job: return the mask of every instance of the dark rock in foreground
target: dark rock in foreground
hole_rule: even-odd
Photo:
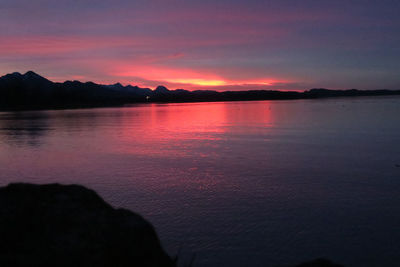
[[[47,185],[12,184],[0,188],[0,266],[146,266],[174,266],[173,262],[162,249],[156,234],[152,226],[140,216],[127,210],[113,208],[104,201],[93,191],[77,185],[70,185],[66,186],[55,184]]]
[[[296,267],[343,267],[343,265],[336,264],[326,259],[317,259],[312,261],[303,263],[295,266]]]

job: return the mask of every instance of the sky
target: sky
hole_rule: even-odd
[[[270,89],[285,90],[304,90],[312,88],[351,89],[400,89],[400,1],[396,0],[240,0],[41,0],[0,0],[0,75],[31,70],[54,81],[76,80],[110,84],[118,82],[152,88],[162,84],[170,88],[225,90]]]

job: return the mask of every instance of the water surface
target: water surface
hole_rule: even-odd
[[[72,110],[13,112],[0,112],[0,185],[16,182],[82,184],[96,190],[103,198],[114,206],[128,208],[141,214],[153,223],[165,247],[171,255],[179,251],[184,259],[196,254],[195,266],[272,266],[295,263],[318,257],[327,257],[350,267],[400,266],[400,168],[396,166],[400,161],[400,97],[366,98],[315,100],[165,104],[136,105],[132,107]]]

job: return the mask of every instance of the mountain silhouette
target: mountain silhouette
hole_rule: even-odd
[[[162,85],[156,87],[158,88],[155,89],[155,93],[163,94],[167,94],[171,91],[169,90],[164,86],[160,86]]]
[[[220,92],[208,90],[202,90],[190,91],[182,89],[170,90],[164,86],[160,85],[154,90],[130,85],[124,86],[119,83],[108,85],[97,84],[92,82],[68,81],[61,83],[53,82],[43,77],[32,71],[29,71],[24,74],[16,72],[0,77],[0,110],[39,109],[66,108],[122,105],[131,103],[154,102],[186,102],[209,101],[229,101],[252,100],[297,99],[306,99],[332,97],[357,96],[400,95],[400,90],[330,90],[321,88],[313,89],[304,92],[286,91],[260,90],[238,91],[228,91]]]

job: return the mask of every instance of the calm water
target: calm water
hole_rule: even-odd
[[[396,166],[400,161],[400,98],[362,98],[319,100],[279,101],[139,105],[125,108],[0,113],[0,185],[16,182],[82,184],[96,190],[105,200],[118,207],[124,207],[138,212],[153,223],[168,253],[176,254],[180,249],[184,259],[196,253],[195,266],[273,266],[294,263],[318,257],[327,257],[348,266],[400,266],[400,168]]]

